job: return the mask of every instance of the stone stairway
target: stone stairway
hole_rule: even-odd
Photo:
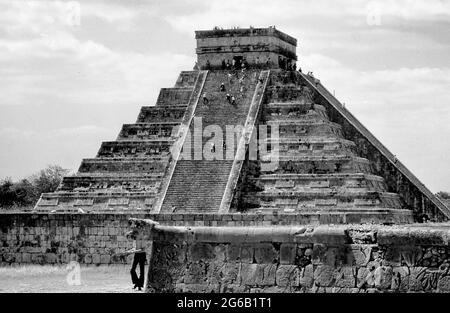
[[[161,213],[171,213],[174,209],[178,212],[218,212],[230,174],[234,158],[227,159],[225,150],[233,149],[233,157],[241,134],[236,134],[233,147],[226,146],[223,155],[218,157],[218,159],[208,160],[204,158],[197,160],[193,152],[195,149],[194,145],[201,145],[203,151],[211,148],[208,146],[210,138],[203,137],[201,132],[195,132],[194,127],[194,119],[190,126],[191,142],[192,146],[190,160],[185,155],[183,160],[178,160],[161,209]],[[238,81],[243,75],[241,71],[233,75],[230,82],[228,74],[232,71],[217,71],[208,73],[202,93],[206,93],[209,104],[204,104],[201,98],[194,113],[196,119],[201,118],[203,128],[214,125],[222,129],[225,141],[226,126],[244,126],[258,79],[259,71],[246,71],[242,84]],[[236,97],[236,105],[231,105],[226,99],[227,93]],[[219,91],[222,81],[225,85],[226,91]],[[241,86],[244,87],[241,93]]]

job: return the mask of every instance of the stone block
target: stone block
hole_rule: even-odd
[[[254,285],[260,286],[264,286],[275,285],[276,272],[277,266],[274,264],[241,264],[241,274],[242,284],[247,285],[256,286]]]
[[[409,287],[409,278],[410,272],[408,267],[404,266],[400,267],[394,267],[393,270],[392,280],[391,287],[392,290],[404,292],[408,291]]]
[[[253,263],[254,255],[254,246],[252,245],[246,245],[242,244],[240,248],[240,261],[243,263]]]
[[[206,275],[209,264],[210,263],[202,262],[204,261],[201,261],[197,262],[192,262],[188,264],[184,277],[184,283],[189,284],[205,284],[207,281],[208,276]]]
[[[299,282],[302,287],[310,288],[313,286],[314,278],[314,269],[312,264],[310,264],[302,268],[301,269],[299,275]]]
[[[90,254],[86,254],[84,257],[83,263],[84,262],[86,264],[91,264],[93,260],[92,255]]]
[[[437,291],[441,293],[449,293],[450,291],[450,276],[445,275],[441,275],[438,280],[437,287]]]
[[[295,262],[297,250],[297,244],[283,243],[280,247],[280,264],[294,264]]]
[[[300,272],[299,268],[295,265],[279,265],[277,270],[276,273],[276,285],[279,286],[284,287],[288,287],[299,286],[300,284]]]
[[[357,274],[357,287],[360,288],[371,288],[375,287],[375,278],[374,273],[375,269],[372,270],[368,268],[364,267],[358,269]]]
[[[347,255],[347,264],[351,265],[355,265],[357,267],[365,267],[369,263],[371,256],[371,251],[372,247],[367,245],[352,245]]]
[[[45,261],[45,264],[53,264],[57,263],[58,259],[56,254],[54,253],[46,253],[44,257]]]
[[[22,262],[25,263],[31,263],[31,254],[27,253],[22,253]]]
[[[96,253],[92,255],[92,263],[95,264],[100,264],[101,262],[101,258],[100,254]],[[131,256],[132,258],[132,255]]]
[[[391,267],[385,266],[380,266],[375,269],[374,273],[375,283],[375,287],[383,290],[391,288],[393,272]]]
[[[355,288],[356,286],[356,268],[350,266],[346,266],[346,267],[339,268],[336,272],[336,278],[335,285],[336,287],[351,288]]]
[[[255,245],[255,253],[254,257],[257,263],[261,264],[264,263],[275,263],[277,262],[279,257],[278,253],[279,252],[275,250],[275,246],[270,243],[263,243]]]
[[[314,272],[314,282],[315,286],[322,287],[330,287],[334,285],[336,278],[336,272],[334,267],[333,266],[325,265],[320,265],[318,266],[317,266]]]
[[[214,252],[213,250],[214,256],[214,258],[216,262],[225,262],[226,260],[226,245],[222,244],[219,244],[214,246]]]
[[[226,258],[227,262],[236,262],[240,260],[240,245],[234,244],[230,244],[226,246]]]
[[[223,284],[222,286],[221,284],[220,292],[223,293],[243,293],[248,291],[248,289],[246,286],[237,284]]]
[[[435,270],[431,270],[425,267],[410,267],[409,283],[409,287],[410,291],[423,291],[427,292],[434,291],[437,287],[439,278],[441,275],[440,271]]]
[[[111,260],[111,259],[110,255],[108,255],[104,254],[100,256],[100,263],[103,264],[110,264]]]
[[[194,243],[189,246],[188,251],[188,260],[191,261],[196,261],[212,259],[214,258],[214,248],[212,244],[202,243]]]

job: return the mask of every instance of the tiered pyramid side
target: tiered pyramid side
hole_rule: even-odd
[[[38,211],[76,211],[80,209],[87,212],[116,211],[152,211],[160,192],[161,186],[167,178],[167,170],[171,161],[171,149],[178,138],[180,126],[192,102],[197,101],[201,88],[195,88],[203,82],[199,78],[200,71],[189,71],[181,73],[174,87],[161,89],[156,105],[142,107],[135,124],[124,124],[115,141],[103,142],[95,158],[84,159],[81,164],[77,173],[73,176],[65,177],[55,193],[43,193],[35,208]]]
[[[260,124],[279,128],[279,138],[269,138],[268,142],[274,147],[279,146],[279,156],[278,165],[275,169],[267,166],[276,157],[272,151],[262,156],[259,162],[250,162],[241,175],[245,176],[236,194],[232,210],[252,212],[263,212],[272,211],[296,214],[336,214],[342,217],[335,220],[346,223],[357,222],[404,223],[421,220],[426,213],[427,218],[438,221],[445,220],[449,210],[401,164],[388,157],[388,151],[364,128],[355,126],[355,118],[341,106],[337,109],[336,99],[332,104],[323,94],[325,90],[314,78],[293,71],[273,71],[266,93],[266,99],[260,120]]]

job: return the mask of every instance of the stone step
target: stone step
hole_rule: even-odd
[[[100,148],[97,154],[97,157],[145,157],[155,155],[166,155],[170,154],[170,149],[173,144],[175,140],[171,138],[160,139],[136,140],[108,141],[102,143]]]
[[[145,140],[158,139],[169,140],[176,136],[180,123],[156,123],[146,123],[124,124],[117,138],[117,141],[132,140]]]
[[[181,123],[187,107],[184,103],[183,105],[171,106],[143,106],[138,116],[136,123],[147,123],[162,122]]]
[[[186,105],[188,102],[194,88],[190,86],[188,87],[179,87],[165,88],[161,88],[156,104],[156,106],[160,107],[165,106],[169,106]]]
[[[265,190],[272,189],[292,190],[293,189],[300,190],[303,188],[319,189],[338,188],[348,188],[352,189],[359,188],[367,188],[379,191],[386,191],[386,186],[382,177],[368,174],[353,173],[351,174],[301,174],[261,175],[261,177],[250,179],[251,183]]]
[[[168,163],[169,158],[159,158],[155,159],[147,158],[97,158],[95,159],[83,159],[78,171],[86,173],[101,172],[114,172],[118,173],[129,172],[140,172],[163,173]]]

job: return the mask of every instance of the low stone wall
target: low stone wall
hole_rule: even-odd
[[[449,245],[450,233],[450,226],[438,225],[385,226],[363,225],[320,226],[236,227],[180,227],[156,225],[153,230],[141,220],[136,227],[147,240],[153,240],[153,249],[148,278],[147,292],[371,292],[450,292],[450,249]]]
[[[130,263],[133,256],[119,255],[132,247],[133,241],[126,238],[126,232],[130,231],[128,221],[131,215],[125,214],[59,214],[1,213],[0,218],[0,261],[2,265],[29,263],[42,264],[58,264],[76,261],[86,264],[119,264]],[[138,217],[139,215],[132,215]],[[146,217],[146,215],[139,216]]]

